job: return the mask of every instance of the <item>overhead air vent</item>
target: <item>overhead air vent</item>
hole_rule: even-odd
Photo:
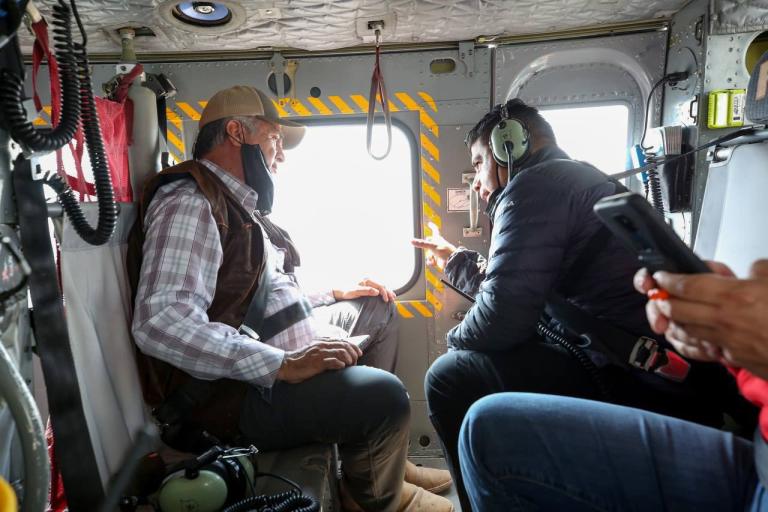
[[[180,2],[174,6],[172,12],[175,18],[183,22],[191,25],[205,27],[220,26],[229,23],[232,18],[232,13],[228,7],[221,3],[213,2],[195,1],[197,2]]]
[[[204,35],[214,35],[230,33],[242,26],[246,19],[246,11],[238,0],[194,1],[163,0],[156,8],[162,19],[173,27],[189,32]]]

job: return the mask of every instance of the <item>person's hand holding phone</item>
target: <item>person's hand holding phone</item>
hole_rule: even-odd
[[[646,311],[651,328],[658,334],[664,334],[677,351],[689,358],[706,361],[719,361],[732,366],[744,368],[761,377],[768,378],[768,260],[759,260],[752,265],[749,279],[737,279],[728,267],[720,263],[707,263],[714,273],[700,274],[674,274],[666,272],[656,272],[652,276],[643,268],[635,276],[635,289],[656,298],[649,301]],[[656,293],[660,287],[666,294]]]

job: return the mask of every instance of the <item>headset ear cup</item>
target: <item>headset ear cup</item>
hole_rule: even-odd
[[[524,123],[517,119],[513,118],[501,120],[492,130],[489,141],[494,160],[501,166],[505,167],[509,167],[507,146],[511,146],[509,152],[513,162],[524,159],[528,155],[530,142],[529,132]]]
[[[494,127],[491,133],[489,143],[492,155],[497,164],[504,167],[508,166],[507,157],[502,132],[505,121],[503,120]]]

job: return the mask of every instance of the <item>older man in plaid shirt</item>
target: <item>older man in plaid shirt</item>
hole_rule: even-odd
[[[303,292],[293,272],[300,258],[287,233],[269,221],[271,190],[269,176],[285,158],[283,150],[297,146],[305,128],[280,119],[268,96],[253,87],[237,86],[216,93],[203,111],[193,160],[167,169],[148,182],[142,197],[140,218],[132,235],[129,267],[136,295],[133,334],[141,353],[137,355],[146,400],[160,409],[191,384],[211,382],[186,421],[229,441],[251,442],[263,449],[279,449],[317,441],[338,443],[345,465],[346,508],[370,510],[453,510],[449,501],[422,490],[443,491],[451,484],[447,472],[417,468],[407,462],[409,402],[404,386],[393,374],[397,348],[393,293],[375,281],[365,280],[356,288],[309,295]],[[373,343],[366,353],[340,338],[360,333],[372,335]],[[249,322],[255,309],[257,321]]]

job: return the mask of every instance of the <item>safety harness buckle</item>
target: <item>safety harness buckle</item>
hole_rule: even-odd
[[[643,336],[638,339],[634,346],[629,358],[629,364],[634,367],[657,374],[664,378],[678,382],[683,382],[686,378],[690,369],[690,363],[674,352],[660,347],[656,340],[648,337]]]

